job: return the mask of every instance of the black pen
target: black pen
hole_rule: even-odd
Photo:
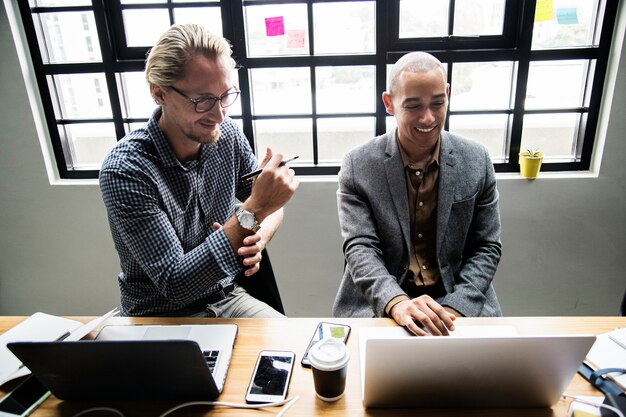
[[[241,180],[247,180],[255,177],[261,174],[263,170],[264,169],[259,169],[257,170],[252,172],[241,177]],[[294,156],[293,158],[280,162],[279,166],[283,166],[288,163],[294,160],[299,158],[299,156]]]

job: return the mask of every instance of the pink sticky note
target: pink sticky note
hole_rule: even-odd
[[[305,30],[287,30],[287,48],[303,48],[305,44]]]
[[[277,36],[284,35],[285,31],[284,30],[284,21],[282,15],[277,17],[265,18],[266,32],[266,36]]]

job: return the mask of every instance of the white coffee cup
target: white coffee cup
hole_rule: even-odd
[[[320,340],[309,350],[309,359],[311,364],[316,394],[320,399],[330,402],[340,399],[344,395],[349,357],[349,353],[345,344],[341,341],[331,337]]]

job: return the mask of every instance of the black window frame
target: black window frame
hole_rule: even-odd
[[[223,0],[216,3],[202,3],[203,7],[220,7],[224,35],[233,45],[233,56],[241,67],[239,74],[242,114],[234,118],[241,119],[244,132],[254,150],[253,121],[302,117],[310,118],[312,122],[314,164],[309,166],[295,166],[298,175],[336,175],[340,165],[318,164],[317,139],[317,120],[327,117],[350,117],[367,116],[375,118],[375,135],[386,132],[386,112],[380,96],[386,89],[387,65],[395,63],[404,53],[419,50],[429,52],[448,65],[449,82],[454,64],[465,62],[512,61],[517,65],[514,105],[509,110],[487,111],[448,111],[448,115],[495,114],[508,114],[510,123],[507,141],[509,150],[504,162],[493,163],[497,172],[517,172],[524,116],[532,114],[580,113],[581,145],[577,160],[562,162],[543,161],[542,171],[585,171],[590,168],[600,113],[614,28],[617,16],[618,0],[605,0],[598,46],[535,50],[531,49],[536,0],[505,0],[504,32],[501,36],[460,37],[452,35],[452,28],[455,0],[450,1],[449,23],[450,31],[448,36],[437,38],[399,39],[399,0]],[[122,9],[168,8],[170,23],[174,22],[173,7],[198,7],[198,2],[174,3],[170,0],[163,3],[123,5],[117,0],[94,0],[87,6],[47,7],[31,7],[28,0],[17,0],[27,40],[60,178],[67,179],[82,179],[97,178],[99,170],[72,170],[68,165],[58,126],[82,123],[107,122],[114,124],[117,141],[126,134],[125,125],[142,122],[148,119],[123,117],[116,73],[143,70],[148,49],[127,47],[124,35]],[[288,4],[305,4],[308,9],[310,54],[306,56],[260,57],[248,57],[246,51],[245,27],[243,7],[249,5]],[[372,54],[328,55],[314,55],[313,16],[313,5],[317,3],[355,2],[374,1],[376,17],[376,51]],[[524,105],[529,64],[536,61],[579,59],[593,61],[595,69],[589,104],[574,108],[525,110]],[[64,11],[93,11],[101,50],[102,62],[85,63],[43,64],[32,14]],[[309,67],[311,72],[312,113],[303,115],[285,115],[257,116],[252,112],[248,69],[271,67]],[[315,99],[315,68],[319,66],[349,66],[370,65],[376,68],[376,84],[375,113],[317,114]],[[102,119],[56,119],[47,77],[58,74],[104,72],[111,104],[112,118]],[[444,128],[448,129],[449,117]]]

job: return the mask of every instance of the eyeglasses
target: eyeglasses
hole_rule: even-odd
[[[195,111],[198,113],[204,113],[210,111],[215,105],[218,100],[221,108],[226,108],[232,105],[236,100],[240,94],[240,91],[234,88],[234,87],[225,93],[218,97],[210,96],[203,98],[197,99],[193,99],[189,97],[185,94],[173,86],[168,87],[180,95],[185,98],[194,105]]]

